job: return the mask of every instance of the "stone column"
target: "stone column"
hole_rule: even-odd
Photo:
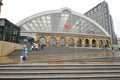
[[[46,46],[49,47],[50,41],[49,37],[47,35],[46,40]]]
[[[69,45],[68,39],[70,38],[66,37],[65,40],[65,47],[68,47]]]
[[[85,40],[86,39],[82,38],[82,47],[85,47]]]
[[[36,33],[36,41],[39,41],[40,35],[39,33]]]
[[[74,47],[77,47],[77,37],[72,39],[74,39]]]
[[[111,42],[112,41],[108,40],[108,48],[111,48]]]
[[[89,47],[92,47],[92,39],[88,39],[89,41]]]
[[[59,47],[60,47],[60,37],[56,37],[57,43],[56,41],[56,46]]]
[[[99,40],[97,38],[96,43],[96,47],[99,48]]]
[[[104,48],[105,44],[105,40],[103,40],[103,45],[102,45]]]

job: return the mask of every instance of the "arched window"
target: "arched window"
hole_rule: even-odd
[[[82,42],[81,39],[78,39],[77,42],[77,47],[81,47],[82,46]]]
[[[62,38],[60,40],[60,46],[65,46],[65,40],[66,39]]]
[[[50,46],[56,46],[56,39],[54,38],[50,38]]]
[[[87,38],[85,41],[85,47],[89,47],[89,40]]]
[[[72,47],[74,46],[74,42],[72,38],[70,38],[69,41],[69,46]]]
[[[92,42],[92,47],[96,47],[96,40],[93,39]]]

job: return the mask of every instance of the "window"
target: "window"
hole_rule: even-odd
[[[90,15],[88,11],[87,16],[89,16]]]
[[[0,26],[5,26],[5,21],[4,20],[0,20]]]
[[[0,32],[2,32],[2,27],[0,25]]]
[[[94,13],[98,12],[97,11],[97,8],[94,8]]]
[[[98,8],[99,11],[101,9],[101,5],[99,5]]]
[[[91,10],[91,14],[93,14],[93,10]]]
[[[104,8],[104,12],[107,13],[107,8]]]
[[[1,31],[0,33],[0,40],[2,40],[2,35],[3,35]]]

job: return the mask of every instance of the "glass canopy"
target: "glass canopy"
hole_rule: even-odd
[[[18,23],[16,24],[21,27],[21,33],[34,33],[38,32],[55,33],[66,33],[77,34],[81,34],[98,35],[109,36],[109,35],[102,27],[92,20],[85,16],[79,13],[75,12],[68,8],[66,9],[67,8],[63,8],[59,10],[57,10],[44,12],[36,14],[26,18]]]

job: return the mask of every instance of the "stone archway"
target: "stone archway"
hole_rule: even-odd
[[[69,46],[72,47],[74,46],[74,40],[71,38],[69,38]]]
[[[38,40],[40,40],[39,43],[41,45],[45,45],[46,47],[46,38],[45,37],[42,37]]]
[[[92,41],[92,47],[96,47],[96,40],[94,38]]]
[[[56,38],[52,37],[51,37],[50,40],[50,46],[56,46],[56,41],[57,43]]]
[[[109,41],[107,39],[105,42],[105,47],[109,47]]]
[[[60,46],[65,46],[65,39],[62,37],[60,40]]]
[[[89,40],[87,39],[85,39],[85,47],[89,47]]]
[[[77,47],[82,47],[82,40],[78,38],[77,43]]]

